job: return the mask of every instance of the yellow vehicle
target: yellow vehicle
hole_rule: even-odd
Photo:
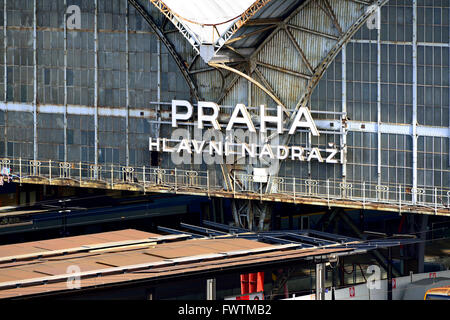
[[[450,285],[448,286],[430,289],[425,293],[424,300],[450,300]]]

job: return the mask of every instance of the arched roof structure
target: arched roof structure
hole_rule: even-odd
[[[312,92],[328,66],[343,46],[380,6],[384,5],[387,1],[337,0],[251,0],[244,1],[228,0],[198,1],[150,0],[160,11],[180,32],[192,46],[193,52],[179,53],[192,77],[201,99],[233,104],[236,99],[245,99],[240,92],[240,81],[252,81],[255,86],[251,99],[247,96],[246,101],[252,100],[253,104],[281,104],[290,110],[306,104]]]

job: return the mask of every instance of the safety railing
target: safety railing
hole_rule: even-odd
[[[252,195],[258,195],[262,198],[268,195],[274,195],[280,198],[295,200],[301,198],[316,198],[329,202],[337,200],[344,201],[358,201],[364,206],[373,203],[398,206],[400,212],[406,206],[426,207],[436,210],[445,209],[450,209],[450,189],[425,186],[412,187],[407,185],[383,183],[382,185],[361,181],[348,181],[332,179],[325,180],[293,177],[269,177],[269,183],[263,182],[255,176],[243,173],[233,172],[226,183],[220,170],[187,170],[179,168],[166,168],[143,166],[124,166],[113,164],[97,164],[78,162],[62,162],[49,160],[7,159],[0,159],[0,176],[17,179],[21,182],[27,179],[46,179],[51,182],[70,180],[72,185],[78,183],[82,186],[90,186],[94,183],[100,183],[121,189],[120,184],[133,185],[144,190],[148,188],[165,188],[170,192],[185,191],[228,192]]]

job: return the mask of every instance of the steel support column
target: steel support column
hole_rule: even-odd
[[[163,31],[155,22],[150,15],[143,6],[139,4],[137,0],[128,0],[129,2],[136,10],[146,21],[156,34],[161,41],[162,41],[173,58],[178,67],[186,81],[190,89],[192,97],[198,101],[200,97],[199,96],[197,88],[189,73],[189,71],[171,43],[170,42],[165,35]]]
[[[161,41],[158,37],[157,44],[157,100],[158,104],[157,107],[157,122],[158,120],[157,129],[157,134],[158,138],[160,136],[160,132],[161,124],[160,125],[161,119],[161,104],[160,106],[161,100],[161,49]]]
[[[125,121],[126,121],[125,125],[126,133],[126,166],[129,166],[130,151],[129,144],[129,88],[129,11],[128,0],[124,0],[126,3],[125,31],[126,59],[126,80],[127,78],[126,85],[126,117]]]
[[[67,0],[64,0],[64,45],[63,43],[64,49],[64,162],[67,162]]]
[[[33,159],[37,161],[38,155],[37,132],[37,7],[36,0],[34,0],[33,3],[33,73],[34,77],[33,84],[33,130]]]
[[[210,279],[207,279],[207,296],[206,300],[216,300],[216,279],[214,278]]]
[[[98,0],[95,0],[94,23],[94,66],[95,70],[94,71],[94,105],[95,109],[94,118],[94,157],[95,157],[94,161],[96,169],[94,171],[94,178],[97,179],[98,177],[98,169],[97,171],[98,163],[98,89],[99,91],[98,84]]]
[[[342,106],[341,110],[342,112],[342,116],[341,120],[342,120],[341,130],[342,134],[340,136],[341,140],[340,143],[341,145],[343,158],[341,159],[342,165],[342,176],[344,181],[346,180],[347,172],[346,168],[347,160],[347,130],[346,126],[347,114],[347,90],[346,81],[347,79],[346,74],[347,70],[346,65],[346,43],[342,47],[341,55],[342,61]]]
[[[326,268],[325,263],[317,263],[316,266],[316,300],[325,300],[325,272]]]
[[[413,150],[412,154],[413,158],[412,165],[413,165],[412,180],[413,189],[412,198],[413,204],[416,204],[417,200],[417,188],[418,184],[417,179],[417,174],[418,170],[417,163],[418,135],[417,137],[417,120],[418,122],[417,113],[417,0],[413,0],[413,24],[412,47],[413,80],[413,84],[412,111],[412,134]]]
[[[392,249],[390,246],[388,249],[388,260],[387,279],[387,300],[392,300],[392,259]]]
[[[3,28],[4,42],[3,46],[4,52],[3,58],[4,66],[4,71],[3,69],[4,75],[4,101],[6,104],[7,100],[7,84],[8,80],[7,71],[7,46],[8,42],[7,35],[7,0],[4,0],[3,15]],[[7,130],[7,126],[8,120],[7,118],[8,112],[6,109],[4,113],[5,114],[4,137],[4,156],[7,157],[8,155],[8,151]]]
[[[449,107],[448,112],[449,126],[448,124],[449,129],[448,147],[448,164],[450,167],[450,109]],[[448,51],[449,49],[448,58],[448,64],[450,70],[450,38],[449,36]],[[449,85],[450,83],[450,71],[449,69],[448,75]],[[450,91],[449,89],[448,98],[450,102]],[[449,25],[448,30],[450,35],[450,23]],[[449,184],[450,186],[450,181]],[[6,3],[6,0],[5,1]]]
[[[424,265],[425,247],[427,236],[428,218],[427,214],[422,216],[418,217],[420,220],[420,224],[419,233],[416,235],[423,241],[416,245],[417,249],[417,257],[418,263],[417,267],[418,273],[424,273]]]
[[[378,185],[381,185],[382,176],[381,167],[381,147],[382,143],[381,136],[381,121],[382,123],[381,114],[381,29],[379,26],[377,29],[377,181]],[[378,22],[378,26],[380,25],[381,17],[381,8],[376,11]]]
[[[349,226],[352,231],[361,239],[365,239],[364,238],[363,234],[359,231],[358,227],[352,222],[345,212],[342,212],[342,208],[340,211],[339,209],[339,214],[342,219],[343,222]],[[375,250],[371,252],[371,253],[380,265],[386,270],[388,269],[388,262],[385,258],[378,250]],[[400,272],[394,268],[393,267],[393,272],[396,277],[397,277],[401,276]]]

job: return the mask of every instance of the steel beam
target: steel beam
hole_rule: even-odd
[[[4,53],[3,58],[4,68],[3,72],[4,72],[4,101],[6,104],[7,100],[7,84],[8,80],[7,69],[7,47],[8,43],[7,32],[7,0],[4,0],[3,15],[3,31],[4,41],[3,45]],[[8,152],[7,129],[8,118],[8,113],[9,112],[5,111],[5,115],[4,136],[4,156],[6,157],[8,156]]]
[[[382,93],[381,90],[381,32],[380,28],[377,28],[377,130],[376,128],[377,136],[377,177],[378,185],[381,185],[382,174],[381,167],[382,151],[381,153],[382,148],[381,129],[381,97]],[[376,12],[378,21],[381,21],[381,8]]]
[[[412,180],[413,189],[412,200],[415,205],[417,201],[417,189],[418,183],[417,179],[418,169],[417,163],[418,143],[417,126],[418,122],[417,111],[417,52],[417,0],[413,0],[413,31],[412,40],[413,44],[412,49],[412,53],[413,77],[412,82],[413,80],[412,113],[412,146],[413,144],[412,157],[413,157],[412,162],[413,167],[412,170]]]
[[[417,125],[417,135],[421,136],[450,138],[449,128],[445,127],[441,127]],[[347,123],[347,130],[351,132],[378,133],[378,126],[376,122],[354,121],[350,119]],[[383,123],[379,125],[379,132],[384,133],[402,135],[412,135],[412,124],[391,124]],[[33,105],[25,103],[4,102],[0,102],[0,110],[4,111],[25,112],[33,112]],[[326,130],[330,133],[334,131],[336,134],[340,134],[342,123],[338,120],[315,120],[318,130]],[[157,122],[157,112],[147,109],[129,109],[129,118],[140,118],[144,117],[148,118],[150,122]],[[67,105],[67,115],[89,115],[93,116],[95,113],[95,107],[91,106]],[[100,116],[117,117],[121,117],[126,118],[127,114],[125,109],[110,107],[98,107],[98,113]],[[37,106],[37,113],[56,114],[64,114],[64,106],[58,105],[51,105],[41,104]],[[168,120],[165,123],[165,119],[170,119],[170,112],[161,113],[161,123],[171,124]],[[183,125],[195,126],[195,122],[182,122]],[[161,106],[167,103],[161,102]],[[255,123],[257,129],[258,127]]]
[[[207,289],[206,300],[216,300],[216,279],[214,278],[210,278],[212,279],[207,279],[207,285],[206,283]]]
[[[351,220],[347,215],[346,213],[341,210],[339,212],[340,217],[341,217],[345,224],[351,228],[351,229],[360,239],[364,239],[364,235],[360,232],[358,228]],[[388,267],[388,263],[386,260],[380,252],[376,250],[375,249],[372,253],[375,258],[385,270],[388,270],[389,266]],[[393,272],[396,277],[402,276],[400,272],[393,268]]]
[[[392,261],[392,249],[390,248],[388,248],[388,256],[387,263],[388,261],[387,278],[387,300],[391,301],[392,299],[393,292],[392,291],[393,287],[392,286],[392,266],[393,268]]]
[[[162,71],[161,62],[161,41],[158,37],[157,46],[157,100],[158,104],[157,105],[157,122],[158,120],[157,129],[157,137],[161,136],[160,135],[160,133],[161,123],[160,125],[161,119],[161,104],[160,106],[161,100],[161,75]]]
[[[339,39],[340,38],[336,36],[331,34],[326,33],[311,29],[286,23],[285,25],[290,28],[304,32],[316,35],[333,40],[338,41]]]
[[[204,227],[197,226],[184,223],[180,223],[180,225],[182,228],[186,228],[197,232],[203,233],[209,236],[218,236],[227,235],[227,233],[225,232],[219,231],[212,229]]]
[[[329,0],[323,0],[320,2],[319,0],[318,3],[319,7],[329,16],[339,33],[341,35],[343,34],[343,30],[335,14],[333,9],[328,1]],[[324,7],[322,6],[321,2],[323,3]]]
[[[130,106],[129,93],[129,9],[128,0],[124,0],[126,5],[125,26],[125,37],[126,59],[126,80],[127,78],[126,85],[126,112],[125,127],[126,133],[125,131],[126,139],[125,143],[126,145],[126,166],[129,166],[130,153],[129,132],[129,123],[130,111],[129,104]]]
[[[37,129],[37,4],[35,0],[33,2],[33,78],[34,76],[33,83],[33,159],[37,161],[38,155]]]
[[[186,232],[170,228],[167,227],[157,226],[157,230],[163,232],[164,232],[172,234],[177,234],[188,235],[192,238],[202,239],[205,238],[204,236],[188,232]]]
[[[344,182],[347,175],[347,130],[346,126],[347,120],[347,80],[346,73],[347,75],[346,60],[346,45],[342,45],[341,55],[342,63],[341,61],[342,69],[342,105],[341,109],[342,113],[342,120],[340,140],[341,147],[343,151],[342,156],[343,154],[343,159],[341,159],[342,163],[342,175]]]
[[[444,48],[446,47],[450,47],[450,44],[446,43],[442,43],[422,42],[417,42],[417,46],[420,47],[420,46],[427,47],[440,47]],[[393,41],[383,40],[379,42],[384,45],[393,45],[398,46],[402,45],[407,46],[412,46],[414,42],[402,41]],[[356,39],[352,39],[348,42],[353,43],[368,44],[372,44],[376,43],[376,40]]]
[[[67,162],[67,147],[68,143],[67,142],[67,0],[64,0],[64,55],[64,162]]]
[[[325,263],[317,263],[316,266],[316,300],[325,300],[325,272],[326,268]]]
[[[98,94],[99,90],[98,83],[98,0],[95,0],[94,5],[95,5],[94,18],[94,110],[95,108],[94,117],[94,164],[95,164],[94,177],[97,178],[98,176],[97,167],[98,169]]]
[[[302,60],[307,67],[311,74],[314,74],[314,72],[313,68],[307,58],[305,54],[299,45],[294,37],[285,24],[284,23],[283,29],[286,33],[297,51],[299,54]]]
[[[197,102],[200,98],[197,88],[189,73],[189,71],[171,43],[166,36],[163,31],[155,22],[150,15],[142,5],[135,0],[127,0],[146,21],[166,47],[168,51],[173,58],[179,69],[186,81],[190,89],[192,97],[193,96]]]

